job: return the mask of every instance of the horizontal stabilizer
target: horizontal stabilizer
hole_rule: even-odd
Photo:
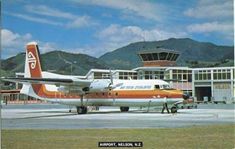
[[[87,80],[75,79],[71,79],[55,78],[21,78],[9,77],[5,77],[7,78],[3,78],[1,79],[7,81],[11,82],[22,83],[39,84],[44,84],[59,85],[63,85],[68,86],[73,85],[82,87],[86,87],[90,85],[91,81]]]

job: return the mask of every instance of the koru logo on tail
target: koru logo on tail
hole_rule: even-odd
[[[29,52],[28,55],[28,62],[32,70],[33,69],[36,67],[36,59],[32,52]]]

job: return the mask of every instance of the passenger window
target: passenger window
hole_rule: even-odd
[[[160,89],[160,86],[159,85],[155,85],[155,89]]]

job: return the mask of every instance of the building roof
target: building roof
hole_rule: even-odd
[[[235,67],[209,67],[207,68],[193,68],[193,70],[213,70],[226,69],[235,69]]]
[[[171,53],[180,54],[178,51],[174,50],[167,49],[163,48],[155,48],[157,49],[145,50],[139,51],[138,54],[154,53],[159,53],[164,52]]]
[[[169,70],[192,70],[194,68],[184,67],[168,67],[167,66],[166,71]]]
[[[167,67],[138,67],[133,69],[131,69],[135,71],[140,70],[164,70],[164,72]]]

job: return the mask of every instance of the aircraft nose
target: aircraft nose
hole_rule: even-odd
[[[190,96],[189,94],[183,94],[182,96],[184,100],[183,103],[186,104],[193,103],[194,101],[195,100],[191,97]]]
[[[182,96],[184,100],[190,99],[188,98],[191,97],[187,94],[183,94]]]

